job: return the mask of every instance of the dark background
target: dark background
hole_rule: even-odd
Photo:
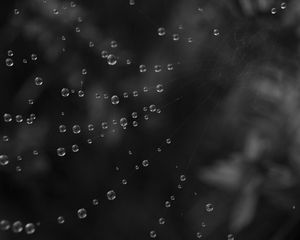
[[[150,239],[149,232],[155,229],[158,239],[197,239],[197,231],[206,239],[227,239],[229,234],[234,234],[235,239],[264,240],[299,239],[300,216],[298,211],[300,166],[300,121],[299,68],[300,2],[296,0],[283,2],[272,0],[216,0],[204,1],[184,0],[136,0],[132,7],[127,0],[78,1],[76,7],[71,7],[70,2],[50,0],[30,0],[26,1],[5,1],[0,7],[0,79],[1,113],[22,114],[24,119],[22,123],[0,121],[0,137],[9,136],[9,141],[0,141],[0,154],[9,155],[10,164],[0,167],[0,220],[40,223],[33,235],[0,230],[0,239]],[[101,129],[101,121],[119,120],[125,115],[130,123],[126,130],[110,124],[108,130]],[[111,67],[101,55],[102,49],[119,57],[117,64]],[[143,120],[143,108],[152,104],[161,109],[161,113],[148,112],[150,120]],[[7,50],[13,50],[13,67],[6,67]],[[106,192],[113,188],[118,196],[114,201],[107,201]],[[87,219],[78,219],[77,210],[84,207],[88,211]],[[66,98],[61,97],[60,90],[65,87],[75,90]],[[66,146],[67,154],[63,158],[57,156],[56,148]],[[139,115],[137,127],[133,127],[131,114],[135,110]],[[80,134],[72,134],[73,124],[79,124],[82,130]],[[119,105],[112,105],[110,99],[116,93],[120,99]],[[36,86],[33,79],[37,76],[43,77],[43,86]],[[37,117],[32,124],[27,124],[26,119],[33,112]],[[162,37],[158,36],[157,29],[164,26],[167,34]],[[156,93],[156,84],[164,84],[164,93]],[[58,131],[59,124],[67,125],[67,132],[63,134]],[[147,65],[147,73],[139,73],[139,64]],[[162,72],[156,73],[152,68],[157,64],[162,65]],[[78,144],[80,149],[76,154],[71,151],[72,144]],[[145,158],[151,162],[146,169],[140,164]],[[65,224],[57,224],[57,216],[64,216]],[[92,122],[96,130],[90,133],[86,127]],[[205,206],[210,202],[215,209],[208,213]],[[118,48],[109,47],[112,40],[118,41]],[[100,201],[98,207],[91,204],[94,197]],[[162,226],[157,222],[163,216],[167,222]],[[180,36],[179,41],[172,41],[172,33]],[[76,94],[82,89],[86,95],[81,98]],[[33,53],[38,55],[38,60],[30,60]],[[171,62],[174,68],[171,72],[166,68]],[[171,208],[164,207],[167,200],[171,201]],[[128,92],[130,96],[123,99],[123,92]],[[179,180],[181,175],[186,175],[186,181]],[[172,144],[166,144],[166,138],[171,138]],[[131,59],[132,63],[128,66],[125,59]],[[135,98],[132,91],[138,91],[139,95]],[[34,99],[34,104],[28,104],[28,99]],[[170,200],[171,195],[175,195],[175,201]],[[219,35],[214,34],[214,29],[218,29]],[[81,74],[84,67],[88,74]],[[18,9],[20,13],[15,15],[14,9]],[[96,93],[101,95],[100,99],[95,98]],[[91,137],[93,144],[86,143]],[[125,177],[127,185],[121,184]],[[23,160],[16,160],[19,154]],[[146,86],[149,92],[142,90]]]

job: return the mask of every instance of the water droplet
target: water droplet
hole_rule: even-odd
[[[61,157],[65,156],[66,154],[65,148],[61,147],[57,148],[57,155]]]
[[[154,70],[156,73],[161,72],[162,68],[161,65],[155,65],[154,68]]]
[[[173,41],[179,41],[180,37],[179,34],[178,35],[177,33],[172,35],[173,37]]]
[[[0,164],[1,166],[5,166],[9,164],[9,159],[7,155],[0,155]]]
[[[79,134],[81,131],[81,129],[79,125],[74,125],[72,128],[73,133],[75,134]]]
[[[57,221],[59,224],[63,224],[65,221],[64,217],[63,216],[59,216],[57,219]]]
[[[108,123],[107,122],[103,122],[101,123],[102,129],[108,129]]]
[[[219,36],[220,33],[218,29],[214,29],[213,32],[214,36]]]
[[[74,152],[78,152],[79,150],[79,146],[77,144],[73,144],[75,145],[72,145],[72,151]]]
[[[186,181],[186,176],[185,175],[181,175],[180,177],[180,181],[183,181],[181,182]]]
[[[79,90],[78,92],[78,96],[82,98],[83,96],[84,98],[84,94],[85,95],[83,90]]]
[[[36,61],[37,59],[37,54],[33,54],[35,53],[31,54],[31,59],[32,61]]]
[[[119,102],[119,97],[116,95],[114,95],[111,97],[111,101],[113,105],[117,105]]]
[[[68,97],[70,93],[69,89],[67,88],[63,88],[61,91],[61,95],[64,97]]]
[[[146,66],[143,64],[139,66],[139,70],[141,73],[145,73],[147,70]]]
[[[89,124],[88,127],[89,132],[90,131],[94,131],[94,125],[93,124]]]
[[[77,211],[77,215],[79,219],[83,219],[87,217],[87,212],[85,208],[82,208]]]
[[[169,63],[167,66],[167,70],[170,71],[172,71],[174,68],[172,63]]]
[[[16,115],[15,119],[16,117],[16,122],[19,123],[23,122],[23,118],[22,115]]]
[[[18,9],[14,9],[14,13],[15,15],[19,15],[20,11]]]
[[[161,225],[165,224],[165,220],[162,216],[160,219],[159,217],[159,224]]]
[[[160,93],[164,91],[163,85],[162,84],[158,84],[156,87],[156,91],[159,93]]]
[[[60,125],[59,128],[59,132],[61,133],[65,133],[66,131],[66,126],[64,125]]]
[[[135,0],[129,0],[129,5],[133,6],[134,4],[135,6]]]
[[[166,33],[166,31],[164,27],[159,27],[158,30],[158,35],[160,36],[164,36]]]
[[[108,200],[115,200],[116,198],[116,194],[114,190],[111,190],[107,192],[107,196]]]
[[[271,14],[273,14],[273,15],[277,13],[277,12],[276,8],[272,8],[271,10]]]
[[[228,234],[227,237],[228,240],[234,240],[234,235],[232,234]]]
[[[43,83],[43,79],[40,77],[36,77],[34,81],[35,81],[35,85],[37,86],[41,86]]]
[[[156,238],[157,235],[155,231],[153,230],[151,230],[149,234],[151,238]]]
[[[152,103],[149,107],[150,112],[155,112],[156,110],[156,106],[153,104]]]
[[[12,57],[14,54],[12,50],[8,50],[8,53],[7,53],[9,57]]]
[[[8,58],[4,61],[6,61],[6,66],[11,67],[14,65],[13,60],[10,58]]]
[[[12,231],[15,233],[19,233],[23,231],[23,226],[22,222],[18,221],[17,221],[13,223],[12,226]]]
[[[35,225],[32,223],[27,223],[25,226],[25,232],[29,235],[33,234],[35,231]]]
[[[107,61],[109,65],[116,65],[117,61],[117,59],[113,54],[109,54],[107,57]]]
[[[165,207],[167,208],[171,207],[171,203],[168,201],[165,202]]]
[[[149,166],[149,161],[147,160],[143,160],[142,163],[143,166],[145,167]]]
[[[126,118],[121,118],[120,120],[120,124],[122,127],[126,127],[128,123]]]
[[[7,220],[1,220],[0,223],[0,230],[5,231],[9,230],[10,228],[10,222]]]
[[[209,203],[207,204],[206,205],[206,211],[208,212],[212,212],[214,209],[213,204]]]
[[[86,75],[87,73],[87,71],[84,67],[82,70],[82,75]]]
[[[93,201],[92,201],[94,206],[100,205],[99,204],[99,200],[97,199],[93,199]]]
[[[280,6],[282,10],[286,9],[287,5],[285,2],[282,2]]]
[[[4,121],[5,122],[11,122],[12,121],[12,117],[11,114],[6,113],[3,115]]]
[[[117,41],[113,40],[112,40],[110,44],[111,48],[117,48],[118,46],[118,45]]]
[[[199,231],[198,233],[197,231],[196,236],[198,239],[202,238],[202,235]]]

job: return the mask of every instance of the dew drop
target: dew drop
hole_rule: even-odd
[[[9,159],[7,155],[0,155],[0,164],[1,166],[5,166],[9,164]]]
[[[158,35],[160,36],[164,36],[166,33],[166,31],[164,27],[159,27],[157,31],[158,31]]]
[[[142,163],[143,166],[145,167],[149,166],[149,160],[143,160]]]
[[[277,13],[277,12],[276,8],[272,8],[271,10],[271,14],[273,14],[273,15]]]
[[[35,85],[37,86],[41,86],[43,83],[43,79],[40,77],[36,77],[35,80]]]
[[[61,157],[65,156],[66,154],[65,148],[61,147],[57,148],[57,155]]]
[[[63,88],[61,91],[61,95],[64,97],[68,97],[70,93],[69,89],[67,88]]]
[[[113,105],[117,105],[119,102],[119,97],[116,95],[114,95],[111,97],[111,101]]]
[[[150,238],[156,238],[157,236],[156,232],[153,230],[151,230],[149,234],[150,236]]]
[[[114,190],[111,190],[107,192],[107,199],[110,200],[115,200],[116,198],[116,194]]]
[[[87,217],[87,212],[85,208],[82,208],[77,211],[77,215],[79,219],[83,219]]]
[[[6,62],[6,66],[11,67],[15,64],[14,63],[12,59],[10,58],[8,58],[4,61]]]
[[[73,133],[75,134],[79,134],[81,131],[81,129],[79,125],[74,125],[72,128]]]
[[[93,202],[94,207],[95,206],[99,205],[99,200],[97,199],[93,199],[92,204]]]
[[[17,221],[13,223],[12,226],[12,231],[15,233],[19,233],[23,231],[23,226],[22,222],[18,221]]]
[[[32,223],[27,223],[25,226],[25,232],[29,235],[33,234],[35,231],[35,225]]]
[[[232,234],[228,234],[227,236],[227,240],[234,240],[234,235]]]
[[[160,219],[159,217],[159,224],[161,225],[165,224],[165,220],[162,216]]]
[[[143,64],[139,66],[139,70],[141,73],[145,73],[147,70],[146,66]]]
[[[1,220],[0,223],[0,230],[5,231],[9,230],[10,228],[10,222],[7,220]]]
[[[4,121],[5,122],[11,122],[12,121],[12,117],[11,114],[6,113],[3,115]]]
[[[126,127],[128,123],[126,118],[121,118],[120,120],[120,124],[122,127]]]
[[[107,61],[109,65],[116,65],[117,61],[117,59],[113,54],[109,54],[107,57]]]
[[[206,211],[208,212],[212,212],[214,210],[213,205],[214,204],[209,203],[207,204],[206,205]]]
[[[165,90],[164,89],[162,84],[158,84],[156,87],[156,91],[159,93],[161,93]]]
[[[220,33],[218,29],[214,29],[213,32],[214,36],[219,36]]]
[[[59,216],[57,219],[57,221],[59,224],[63,224],[65,221],[64,217],[63,216]]]

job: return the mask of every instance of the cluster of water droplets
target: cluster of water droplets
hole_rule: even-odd
[[[86,126],[75,124],[68,126],[62,123],[58,127],[58,132],[63,134],[69,131],[76,135],[80,134],[83,131],[93,132],[97,131],[99,138],[105,137],[105,132],[100,132],[118,126],[126,130],[130,125],[134,127],[140,126],[137,120],[141,115],[143,120],[149,120],[150,114],[161,113],[161,109],[155,102],[143,107],[141,111],[132,111],[130,115],[121,117],[110,122],[106,120],[96,123],[90,123]],[[97,99],[107,100],[111,105],[115,107],[121,104],[123,100],[131,97],[136,98],[142,94],[151,92],[159,94],[165,92],[164,83],[160,83],[151,87],[144,87],[142,93],[137,90],[125,92],[121,94],[96,93],[94,97]],[[108,49],[99,49],[99,56],[104,59],[109,67],[117,65],[119,62],[123,62],[127,65],[131,65],[134,60],[127,58],[123,59],[110,49],[117,49],[119,45],[117,40],[112,40]],[[24,224],[20,221],[16,221],[12,223],[4,219],[0,221],[0,229],[4,231],[10,230],[14,233],[19,233],[24,231],[28,234],[35,233],[37,224],[29,223]],[[155,73],[159,73],[163,71],[172,71],[180,64],[175,63],[148,65],[142,63],[138,64],[136,71],[144,74],[151,71]],[[36,114],[33,113],[25,117],[21,114],[3,113],[3,122],[7,124],[15,122],[20,123],[25,122],[29,125],[33,124],[36,119]],[[73,96],[81,98],[88,97],[83,89],[75,90],[68,87],[63,87],[57,94],[61,96],[64,100]],[[163,38],[171,35],[171,40],[176,42],[182,39],[180,33],[170,31],[165,27],[161,26],[157,28],[157,36]],[[68,151],[75,153],[80,151],[80,146],[76,143],[69,146],[57,146],[56,151],[57,156],[62,157],[66,156]],[[5,65],[9,68],[14,67],[14,54],[13,50],[8,50],[5,60]],[[140,164],[134,166],[135,170],[139,170],[141,167],[146,168],[151,165],[152,157],[146,157],[140,160]],[[160,144],[162,145],[152,150],[157,154],[161,153],[163,149],[172,143],[172,139],[168,137]],[[104,194],[107,201],[114,201],[117,197],[117,190],[111,189]],[[179,174],[177,189],[182,189],[187,179],[186,173]],[[88,211],[83,207],[76,210],[77,218],[84,219],[88,217]],[[10,157],[4,153],[0,153],[0,166],[4,166],[8,165],[10,161]],[[173,194],[163,203],[166,209],[172,208],[172,202],[176,201],[176,196]],[[35,76],[32,81],[36,87],[41,87],[44,83],[44,77],[39,76]],[[65,5],[60,9],[53,9],[53,15],[60,15],[69,8]],[[167,221],[166,217],[160,216],[157,220],[158,226],[163,226]],[[215,206],[211,203],[207,203],[205,207],[207,213],[212,213]],[[150,229],[149,234],[150,238],[155,238],[159,235],[155,229]],[[64,216],[58,216],[56,220],[58,224],[64,224],[66,220]],[[217,37],[220,36],[220,30],[216,28],[212,28],[212,34]],[[33,52],[29,57],[30,61],[38,61],[38,56]],[[99,198],[95,198],[91,200],[94,206],[99,206]],[[88,69],[85,67],[81,69],[81,74],[84,76],[88,74]],[[95,47],[94,41],[90,40],[87,45],[91,48]],[[282,2],[280,6],[281,11],[287,8],[286,3]],[[120,185],[125,185],[128,183],[126,177],[121,180]],[[76,25],[75,32],[79,34],[82,33],[80,27]],[[69,7],[76,8],[77,4],[71,0]],[[136,6],[135,0],[129,0],[129,6]],[[95,137],[86,139],[88,144],[92,144]],[[196,232],[196,238],[202,238],[202,232]],[[14,14],[19,16],[20,10],[14,8]],[[81,23],[84,19],[78,15],[77,23]],[[192,37],[186,37],[188,43],[194,42]],[[228,240],[234,240],[233,234],[228,234]],[[270,13],[274,14],[277,12],[277,8],[272,8]],[[31,106],[35,101],[31,97],[28,102]],[[67,41],[65,35],[60,36],[62,41]],[[33,150],[33,155],[38,155],[38,150]],[[9,137],[5,136],[2,141],[8,141]],[[23,63],[28,63],[27,58],[23,58]],[[198,11],[203,13],[204,9],[199,7]],[[21,160],[22,156],[18,155],[16,160]],[[132,155],[134,153],[129,149],[128,154]],[[202,228],[207,227],[203,221]],[[181,24],[178,28],[180,30],[183,28]],[[62,52],[67,51],[63,47]],[[116,170],[120,169],[117,165]],[[46,4],[46,0],[42,1]]]

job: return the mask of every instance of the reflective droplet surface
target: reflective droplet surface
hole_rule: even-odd
[[[107,57],[107,63],[110,65],[116,65],[117,61],[117,59],[113,54],[109,54]]]
[[[61,95],[64,97],[68,97],[70,93],[69,89],[67,88],[63,88],[61,91]]]
[[[61,157],[65,156],[66,154],[65,148],[61,147],[57,148],[57,155]]]
[[[113,105],[117,105],[119,102],[119,97],[116,95],[114,95],[111,97],[111,101]]]
[[[10,222],[7,220],[1,220],[0,223],[0,230],[5,231],[9,230],[10,228]]]
[[[79,219],[83,219],[87,217],[87,212],[85,208],[82,208],[77,211],[77,215]]]
[[[25,232],[29,235],[33,234],[35,231],[35,225],[32,223],[27,223],[25,226]]]
[[[116,194],[114,190],[111,190],[107,192],[107,199],[110,200],[115,200],[116,198]]]
[[[212,212],[214,209],[212,204],[211,203],[207,203],[209,204],[206,204],[206,211],[208,212]]]
[[[150,238],[156,238],[157,235],[155,231],[153,230],[151,230],[149,234],[150,236]]]
[[[166,33],[166,31],[164,27],[159,27],[158,30],[158,35],[160,36],[164,36]]]
[[[5,60],[6,66],[11,67],[15,64],[14,63],[12,59],[10,58],[8,58]]]
[[[9,163],[9,159],[7,155],[0,155],[0,165],[3,166],[10,164]]]
[[[43,79],[40,77],[36,77],[35,80],[35,85],[37,86],[41,86],[43,83]]]
[[[57,221],[59,224],[63,224],[65,221],[64,217],[63,216],[59,216],[57,219]]]
[[[73,133],[75,134],[79,134],[81,131],[81,129],[79,125],[74,125],[72,128]]]
[[[19,233],[23,231],[23,225],[21,221],[17,221],[13,223],[12,226],[12,231],[15,233]]]
[[[12,117],[11,114],[5,113],[3,116],[4,122],[11,122],[12,121]]]

